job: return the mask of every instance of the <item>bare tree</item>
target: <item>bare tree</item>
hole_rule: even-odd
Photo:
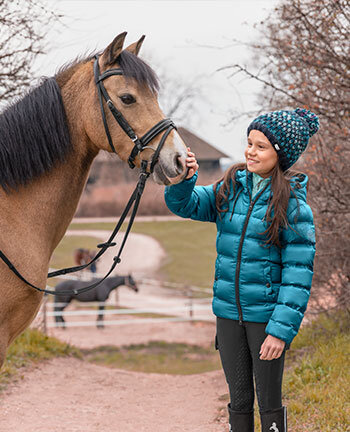
[[[33,77],[32,65],[35,57],[45,52],[45,36],[52,25],[60,16],[56,13],[47,7],[47,3],[43,0],[0,0],[0,101],[3,102],[21,94],[24,88],[31,84]]]
[[[195,127],[200,118],[200,110],[197,109],[199,105],[207,102],[203,89],[208,86],[207,77],[197,75],[189,76],[184,73],[180,75],[176,72],[172,72],[165,59],[162,63],[150,53],[146,51],[145,57],[157,73],[160,83],[159,102],[162,109],[166,116],[172,118],[177,125]]]
[[[161,87],[159,96],[160,104],[163,110],[167,116],[173,118],[177,122],[189,126],[193,126],[196,121],[196,115],[198,115],[199,111],[196,107],[197,104],[203,103],[204,99],[202,88],[203,83],[201,77],[195,77],[191,79],[186,79],[183,77],[173,76],[168,72],[163,70],[158,73],[161,83]]]
[[[305,155],[298,166],[310,176],[309,199],[314,211],[317,230],[317,250],[314,281],[314,299],[322,289],[336,299],[337,305],[349,308],[350,302],[349,284],[350,280],[350,184],[349,159],[350,75],[350,4],[348,0],[282,0],[267,19],[260,26],[261,37],[259,43],[250,45],[254,58],[254,63],[249,66],[236,64],[229,67],[233,74],[240,74],[263,83],[263,89],[258,99],[261,110],[269,110],[302,106],[310,109],[319,115],[321,126],[319,133],[315,135]],[[327,308],[329,304],[322,306]]]

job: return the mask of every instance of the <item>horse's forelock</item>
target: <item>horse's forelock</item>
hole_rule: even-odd
[[[159,90],[159,80],[154,70],[145,62],[137,56],[126,50],[123,50],[117,58],[114,63],[118,63],[120,67],[123,71],[123,75],[127,78],[135,79],[135,81],[143,85],[147,86],[151,89],[153,93],[157,93]]]

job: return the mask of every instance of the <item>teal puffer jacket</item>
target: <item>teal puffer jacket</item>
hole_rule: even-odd
[[[177,185],[165,187],[165,200],[168,207],[172,212],[182,217],[195,220],[216,222],[217,228],[217,237],[216,242],[217,256],[215,266],[213,309],[214,314],[219,317],[242,321],[267,322],[266,332],[288,343],[292,341],[298,331],[306,309],[309,297],[313,274],[313,265],[315,250],[315,232],[312,212],[306,201],[306,186],[308,179],[306,175],[292,179],[291,184],[297,198],[291,193],[287,214],[291,228],[283,229],[281,233],[281,248],[273,246],[269,248],[261,246],[266,238],[259,234],[265,231],[267,226],[264,220],[271,191],[270,183],[251,199],[252,175],[241,169],[236,175],[236,193],[231,192],[228,213],[221,213],[221,220],[216,210],[213,186],[195,186],[197,175]]]

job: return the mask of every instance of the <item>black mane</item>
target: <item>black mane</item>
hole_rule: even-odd
[[[59,86],[54,78],[48,78],[43,81],[41,85],[28,92],[22,99],[11,104],[0,116],[0,185],[7,191],[18,188],[18,186],[25,185],[49,170],[56,164],[63,161],[72,148],[62,99]]]

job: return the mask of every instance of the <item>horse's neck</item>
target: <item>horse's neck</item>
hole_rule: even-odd
[[[73,151],[67,156],[66,161],[60,164],[31,183],[10,194],[1,193],[0,222],[1,237],[0,248],[8,255],[10,259],[16,257],[16,263],[21,262],[23,268],[31,267],[40,271],[46,271],[49,260],[53,251],[63,236],[75,212],[86,182],[91,164],[98,151],[92,148],[83,130],[79,129],[78,122],[69,122],[69,129],[73,147]],[[68,120],[72,111],[77,109],[72,101],[71,105],[65,105]]]
[[[20,249],[35,252],[35,249],[39,249],[43,260],[49,259],[53,251],[63,236],[75,212],[86,181],[93,156],[87,156],[82,160],[74,151],[69,157],[67,161],[27,186],[21,188],[18,192],[7,195],[3,194],[3,206],[0,212],[1,248],[6,252],[11,250],[15,244],[21,245]]]
[[[120,288],[118,287],[125,284],[125,277],[121,276],[118,276],[118,278],[113,284],[110,289],[110,293],[111,292],[114,290]]]

